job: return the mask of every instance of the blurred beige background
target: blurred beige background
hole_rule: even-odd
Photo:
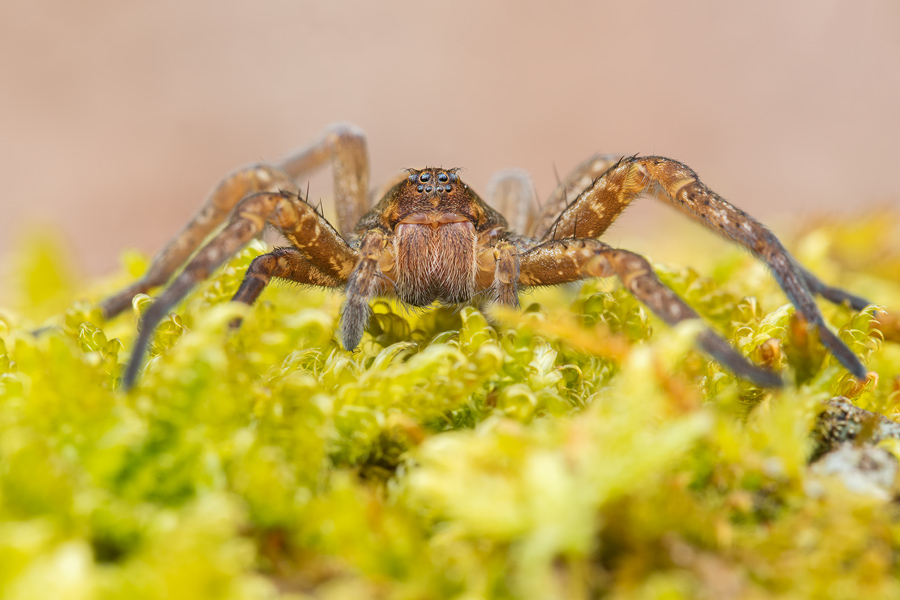
[[[315,137],[330,121],[351,120],[368,131],[375,183],[406,166],[461,165],[466,181],[482,191],[492,171],[514,165],[532,171],[541,198],[551,192],[556,176],[596,151],[670,155],[693,166],[708,184],[744,209],[771,222],[828,211],[859,212],[872,205],[900,204],[900,2],[821,0],[677,3],[664,0],[597,2],[465,1],[447,2],[330,2],[222,0],[127,2],[107,0],[3,0],[0,13],[0,254],[7,253],[27,223],[50,222],[63,231],[75,262],[90,274],[111,271],[126,246],[153,252],[192,214],[218,178],[245,162],[277,157]],[[648,200],[633,208],[612,236],[665,233],[664,224],[683,217]],[[329,177],[319,176],[309,184],[313,200],[330,196]]]

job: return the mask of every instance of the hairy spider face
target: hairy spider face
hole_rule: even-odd
[[[408,177],[391,190],[376,210],[380,210],[382,222],[386,229],[396,232],[398,225],[408,223],[430,225],[434,227],[455,223],[469,222],[478,227],[485,222],[486,205],[468,187],[459,177],[455,169],[426,168],[421,170],[410,170]]]
[[[393,283],[393,290],[402,301],[415,306],[425,306],[435,301],[453,304],[470,300],[475,293],[478,270],[478,249],[487,238],[508,225],[502,216],[488,206],[459,177],[456,169],[430,168],[410,169],[406,177],[388,191],[375,208],[362,218],[357,226],[358,233],[377,228],[389,235],[390,259],[382,263],[383,272]]]
[[[395,260],[395,291],[403,301],[416,306],[425,306],[437,300],[447,303],[457,303],[469,300],[475,292],[477,224],[483,224],[485,215],[479,200],[459,178],[455,170],[426,168],[420,171],[411,171],[407,179],[400,183],[385,215],[393,232],[393,248]]]

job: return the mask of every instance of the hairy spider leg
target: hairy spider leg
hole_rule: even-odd
[[[805,320],[820,330],[820,338],[841,363],[858,379],[866,379],[867,372],[861,361],[826,325],[813,297],[812,292],[820,293],[828,300],[846,302],[859,309],[869,303],[863,299],[825,285],[797,264],[775,235],[763,225],[710,190],[689,167],[675,160],[655,157],[625,157],[595,181],[559,217],[544,236],[543,240],[568,238],[577,235],[584,238],[595,238],[601,235],[632,201],[646,191],[668,202],[705,227],[742,246],[769,266],[783,290]]]
[[[138,338],[133,348],[130,361],[123,378],[122,386],[126,391],[134,385],[144,353],[156,327],[169,311],[199,282],[207,278],[211,273],[261,232],[267,223],[274,225],[296,246],[297,252],[321,274],[336,281],[346,281],[358,261],[358,255],[329,223],[309,205],[291,192],[260,192],[241,200],[235,208],[228,224],[194,256],[185,268],[150,306],[142,319]]]
[[[487,288],[487,276],[493,276],[490,285],[490,301],[511,308],[519,308],[518,290],[520,274],[520,249],[509,240],[501,239],[490,242],[479,253],[479,275],[476,279],[479,288],[483,289]]]
[[[368,202],[366,195],[369,175],[365,136],[359,128],[346,124],[337,124],[328,128],[318,141],[291,154],[273,166],[255,165],[242,168],[221,181],[211,193],[200,209],[184,227],[153,259],[149,270],[141,279],[103,301],[100,306],[106,318],[112,318],[130,306],[134,295],[146,292],[165,283],[214,230],[223,223],[239,201],[255,193],[295,190],[294,181],[310,174],[331,161],[335,184],[334,193],[337,201],[339,230],[348,237],[353,233],[356,222],[367,210]]]
[[[273,277],[300,283],[325,287],[337,287],[346,284],[346,298],[341,313],[340,327],[342,344],[346,350],[353,350],[359,345],[371,313],[370,302],[378,293],[383,293],[392,285],[383,275],[381,268],[385,262],[391,263],[391,256],[388,248],[390,236],[379,230],[370,230],[364,236],[359,249],[351,256],[343,257],[350,269],[345,269],[339,273],[329,273],[319,268],[298,250],[291,247],[279,248],[270,253],[258,256],[251,264],[239,289],[232,300],[252,305]],[[241,323],[237,318],[230,326],[237,327]],[[349,271],[349,276],[343,275]]]
[[[272,167],[264,166],[249,166],[241,169],[221,181],[212,192],[199,210],[174,238],[170,240],[155,256],[148,271],[137,281],[102,302],[100,307],[105,317],[112,318],[130,306],[135,295],[146,292],[165,283],[172,275],[216,228],[220,226],[241,199],[262,191],[277,191],[278,187],[293,186],[289,176]]]
[[[548,241],[520,255],[520,272],[519,283],[523,286],[537,286],[562,284],[590,277],[608,277],[616,274],[627,290],[669,325],[673,326],[685,320],[700,318],[698,314],[660,280],[647,260],[633,252],[614,248],[594,239],[565,239]],[[783,384],[779,376],[752,364],[712,330],[706,328],[698,337],[698,343],[706,352],[736,375],[745,378],[762,387],[779,387]]]
[[[621,155],[599,154],[589,158],[578,165],[560,182],[540,209],[540,212],[532,222],[532,227],[524,233],[538,240],[547,237],[560,214],[586,189],[622,158]]]
[[[369,188],[369,160],[365,132],[351,123],[337,123],[328,127],[320,138],[308,146],[292,153],[275,165],[297,180],[308,175],[330,162],[332,166],[334,203],[337,215],[337,229],[346,240],[355,233],[356,226],[362,216],[368,212],[370,205],[368,196]]]
[[[393,266],[393,258],[390,249],[390,234],[378,229],[371,229],[364,234],[358,250],[358,262],[348,278],[345,294],[345,300],[341,311],[340,328],[342,344],[346,350],[351,351],[359,345],[371,313],[370,301],[378,294],[394,286],[384,275],[382,271],[390,271]]]
[[[855,310],[859,311],[872,303],[866,299],[852,294],[845,290],[825,284],[813,274],[800,265],[800,270],[806,280],[808,286],[812,292],[836,304],[840,304],[847,303]]]
[[[244,303],[249,305],[253,304],[273,277],[298,283],[323,287],[338,287],[346,282],[320,270],[312,263],[298,250],[292,247],[279,247],[271,252],[258,256],[252,261],[238,290],[231,300]],[[237,319],[230,324],[234,327],[240,326],[241,320]]]
[[[524,235],[532,229],[535,220],[538,216],[538,205],[533,181],[529,173],[523,169],[511,168],[494,173],[488,182],[486,189],[486,201],[494,209],[505,217],[510,228],[513,232]]]

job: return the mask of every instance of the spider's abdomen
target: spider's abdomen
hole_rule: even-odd
[[[450,304],[465,302],[472,298],[475,290],[476,255],[476,236],[473,224],[469,220],[438,223],[403,222],[396,226],[394,238],[395,271],[394,276],[396,294],[402,301],[417,306],[427,306],[436,300]]]

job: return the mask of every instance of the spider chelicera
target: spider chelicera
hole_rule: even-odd
[[[354,125],[340,124],[329,127],[320,139],[276,164],[244,167],[223,180],[188,224],[155,256],[147,273],[137,282],[104,301],[100,307],[109,319],[129,306],[134,295],[163,285],[226,218],[228,222],[191,260],[147,310],[123,380],[125,390],[133,386],[153,330],[181,298],[271,223],[292,245],[256,257],[232,300],[252,304],[273,277],[310,285],[345,288],[339,335],[346,350],[358,346],[369,319],[369,303],[377,295],[393,295],[409,305],[460,304],[482,295],[490,302],[517,308],[520,288],[561,284],[592,277],[617,276],[628,291],[671,326],[699,315],[659,279],[646,259],[632,252],[610,246],[597,239],[631,202],[644,193],[653,194],[720,235],[741,245],[767,264],[799,314],[854,377],[864,380],[867,371],[859,359],[825,324],[813,295],[861,310],[869,301],[825,284],[801,266],[767,228],[705,186],[693,170],[678,161],[661,157],[594,157],[579,165],[557,188],[540,210],[530,200],[532,189],[526,174],[514,171],[498,178],[487,204],[461,180],[456,169],[430,168],[408,170],[370,197],[368,156],[364,133]],[[698,345],[732,372],[763,387],[778,387],[782,382],[778,375],[752,364],[709,328],[698,336]],[[337,229],[302,197],[297,181],[329,162],[333,168]],[[511,215],[511,224],[496,208]]]

